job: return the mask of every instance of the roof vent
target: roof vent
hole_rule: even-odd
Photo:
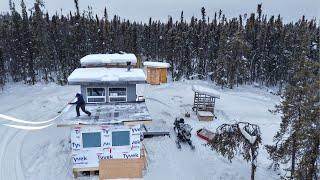
[[[129,61],[125,62],[127,63],[127,71],[130,71],[131,69],[131,62]]]

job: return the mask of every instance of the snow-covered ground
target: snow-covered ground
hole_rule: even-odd
[[[148,166],[144,176],[145,180],[196,180],[229,179],[250,179],[250,164],[239,158],[235,158],[232,163],[205,145],[205,142],[195,135],[195,131],[203,127],[213,131],[223,123],[232,123],[236,121],[245,121],[260,125],[263,145],[272,143],[272,138],[280,124],[280,116],[271,114],[268,110],[280,102],[280,98],[269,93],[267,89],[248,86],[241,86],[232,90],[228,89],[221,89],[212,85],[212,83],[204,81],[180,81],[157,86],[145,85],[138,85],[138,93],[145,96],[147,105],[153,119],[153,124],[147,127],[153,130],[163,130],[171,132],[171,137],[161,137],[144,140],[148,155]],[[31,179],[29,180],[72,179],[71,162],[69,140],[70,133],[68,128],[58,128],[54,125],[44,129],[32,131],[20,130],[4,126],[4,124],[27,125],[0,119],[0,180]],[[40,84],[33,86],[27,86],[20,84],[12,84],[5,87],[4,91],[0,93],[0,113],[29,121],[43,121],[55,117],[64,105],[73,98],[75,93],[79,91],[79,86],[60,86],[53,84],[46,85]],[[215,113],[217,117],[213,122],[199,122],[191,109],[194,95],[192,89],[194,84],[211,86],[220,93],[220,99],[217,100]],[[191,113],[191,117],[184,120],[193,127],[192,140],[196,147],[193,152],[187,145],[182,144],[182,149],[178,150],[175,143],[175,137],[173,131],[173,120],[187,111]],[[258,164],[256,179],[279,179],[277,173],[267,168],[270,164],[266,150],[261,146],[258,158]],[[98,179],[98,177],[85,178],[84,179]]]

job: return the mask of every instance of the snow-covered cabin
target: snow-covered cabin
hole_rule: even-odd
[[[107,68],[100,67],[96,68],[79,68],[74,70],[68,78],[68,85],[81,85],[81,92],[84,98],[87,103],[103,103],[126,102],[135,102],[137,98],[136,91],[136,85],[139,84],[146,83],[146,77],[142,69],[133,68],[129,70],[126,68]]]
[[[113,54],[93,54],[87,55],[84,57],[80,59],[81,67],[106,67],[110,68],[115,67],[121,68],[126,67],[128,62],[134,67],[136,67],[137,63],[137,57],[133,54],[120,54],[117,53]]]
[[[148,61],[143,63],[143,64],[146,68],[147,74],[147,83],[154,85],[157,85],[163,83],[167,83],[167,70],[170,66],[170,64],[169,63],[161,62],[154,62]]]
[[[141,177],[142,171],[144,167],[144,153],[143,146],[140,140],[141,136],[141,124],[146,124],[152,122],[145,102],[138,100],[136,92],[136,84],[146,83],[146,77],[142,69],[132,68],[122,68],[89,67],[91,68],[78,68],[73,71],[68,78],[68,85],[80,85],[81,92],[87,104],[85,109],[91,112],[91,117],[80,111],[81,117],[76,117],[75,105],[64,111],[57,123],[57,127],[71,127],[71,147],[73,167],[73,171],[76,177],[78,172],[89,171],[99,171],[100,179]],[[81,60],[81,64],[89,63],[87,55],[86,58]],[[103,59],[103,63],[110,63],[109,59]],[[110,170],[111,167],[117,167],[117,171]],[[123,62],[129,59],[124,58]]]

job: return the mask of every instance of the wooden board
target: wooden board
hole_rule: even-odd
[[[197,114],[199,121],[213,121],[214,115],[213,116],[212,112],[206,111],[197,111]]]
[[[135,159],[119,159],[101,160],[99,164],[99,179],[102,180],[110,179],[125,178],[142,178],[143,176],[143,171],[146,167],[146,159],[145,152],[146,151],[142,150],[141,158]]]
[[[100,125],[96,124],[80,124],[82,123],[78,124],[57,124],[57,127],[83,127],[90,126],[95,127],[93,126],[109,125],[122,125],[122,124],[126,126],[131,126],[141,124],[141,125],[144,124],[146,125],[151,123],[153,121],[151,120],[141,120],[137,121],[124,121],[120,123],[116,124],[112,123],[114,124],[98,124]]]
[[[167,83],[167,69],[165,68],[161,68],[160,71],[160,82],[163,83]]]
[[[162,83],[167,83],[167,69],[165,68],[161,68],[147,67],[147,83],[154,85],[158,85]]]
[[[148,67],[147,70],[147,82],[150,84],[155,85],[160,84],[160,70],[156,68],[152,68]]]
[[[142,124],[147,125],[149,124],[153,121],[151,120],[146,120],[142,121],[125,121],[123,122],[125,126],[131,126],[140,124],[141,126]]]

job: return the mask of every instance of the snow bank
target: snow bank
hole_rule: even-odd
[[[211,88],[198,85],[193,85],[192,88],[193,91],[196,92],[204,94],[209,95],[216,98],[220,98],[220,96],[219,92],[218,92],[215,90]]]
[[[142,69],[132,69],[128,72],[126,68],[79,68],[74,70],[68,78],[68,82],[70,83],[87,82],[105,82],[124,81],[145,81],[146,77]]]
[[[88,55],[82,58],[81,57],[80,63],[81,61],[81,66],[99,65],[112,64],[125,64],[129,61],[133,65],[137,63],[137,57],[133,54],[90,54],[92,55]]]
[[[143,65],[148,67],[163,68],[169,68],[170,66],[170,64],[169,63],[159,62],[155,62],[147,61],[149,62],[144,62]]]
[[[255,87],[260,87],[260,84],[256,82],[254,82],[253,85]]]

